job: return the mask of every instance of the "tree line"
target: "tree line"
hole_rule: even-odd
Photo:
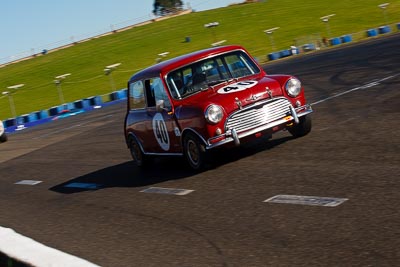
[[[157,16],[163,16],[168,15],[172,13],[175,13],[183,9],[183,2],[180,0],[155,0],[153,6],[153,14]]]

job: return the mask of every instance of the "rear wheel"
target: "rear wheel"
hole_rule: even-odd
[[[288,130],[292,135],[292,136],[296,138],[301,137],[306,135],[311,131],[312,125],[312,121],[310,116],[308,115],[304,116],[299,118],[299,123],[292,126],[288,128]]]
[[[183,145],[184,153],[186,159],[190,166],[193,170],[199,171],[205,168],[205,158],[206,158],[205,154],[206,154],[204,145],[197,136],[191,133],[187,133],[184,137],[183,141]]]
[[[146,165],[147,161],[147,158],[142,151],[140,146],[137,140],[133,137],[132,136],[129,140],[129,147],[131,154],[131,155],[135,162],[138,167],[142,167]]]

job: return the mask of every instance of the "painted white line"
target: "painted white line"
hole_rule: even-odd
[[[152,187],[150,187],[141,191],[139,192],[148,193],[167,194],[174,195],[178,195],[183,196],[181,195],[186,195],[193,192],[194,190],[181,189],[171,188]]]
[[[272,197],[262,202],[265,202],[287,204],[307,205],[314,206],[335,207],[339,205],[348,200],[347,198],[338,198],[326,197],[310,196],[288,195],[278,195],[273,197]]]
[[[46,246],[32,239],[16,233],[13,229],[0,227],[0,251],[7,256],[20,262],[33,266],[42,267],[47,266],[74,267],[99,267],[99,266],[88,261]]]
[[[30,180],[21,180],[21,181],[14,183],[17,185],[38,185],[36,184],[42,183],[42,181]]]
[[[379,85],[380,85],[380,83],[387,80],[392,79],[400,75],[400,74],[396,74],[396,75],[389,76],[381,79],[372,81],[368,83],[358,87],[350,89],[346,91],[339,93],[333,95],[324,99],[322,99],[313,103],[311,103],[311,106],[319,104],[324,102],[341,96],[355,91],[366,89]]]

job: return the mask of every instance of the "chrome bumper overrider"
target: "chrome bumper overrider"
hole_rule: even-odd
[[[290,105],[287,116],[281,118],[271,122],[264,124],[258,126],[248,130],[242,132],[238,132],[235,128],[227,130],[224,134],[219,135],[212,138],[208,139],[206,149],[210,149],[219,146],[232,142],[236,145],[240,145],[240,139],[257,133],[266,130],[271,129],[277,126],[292,123],[299,124],[299,118],[304,116],[313,112],[313,111],[310,105],[306,105],[299,107],[295,108]],[[217,140],[221,138],[221,141],[213,142],[213,140]]]

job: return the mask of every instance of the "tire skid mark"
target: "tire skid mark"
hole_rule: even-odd
[[[382,81],[383,82],[387,80],[395,78],[400,75],[400,74],[395,74],[378,80],[374,80],[370,82],[360,86],[350,89],[340,93],[335,94],[326,98],[319,100],[310,104],[311,106],[319,104],[338,97],[342,96],[355,91],[366,89],[367,89],[380,85]]]

